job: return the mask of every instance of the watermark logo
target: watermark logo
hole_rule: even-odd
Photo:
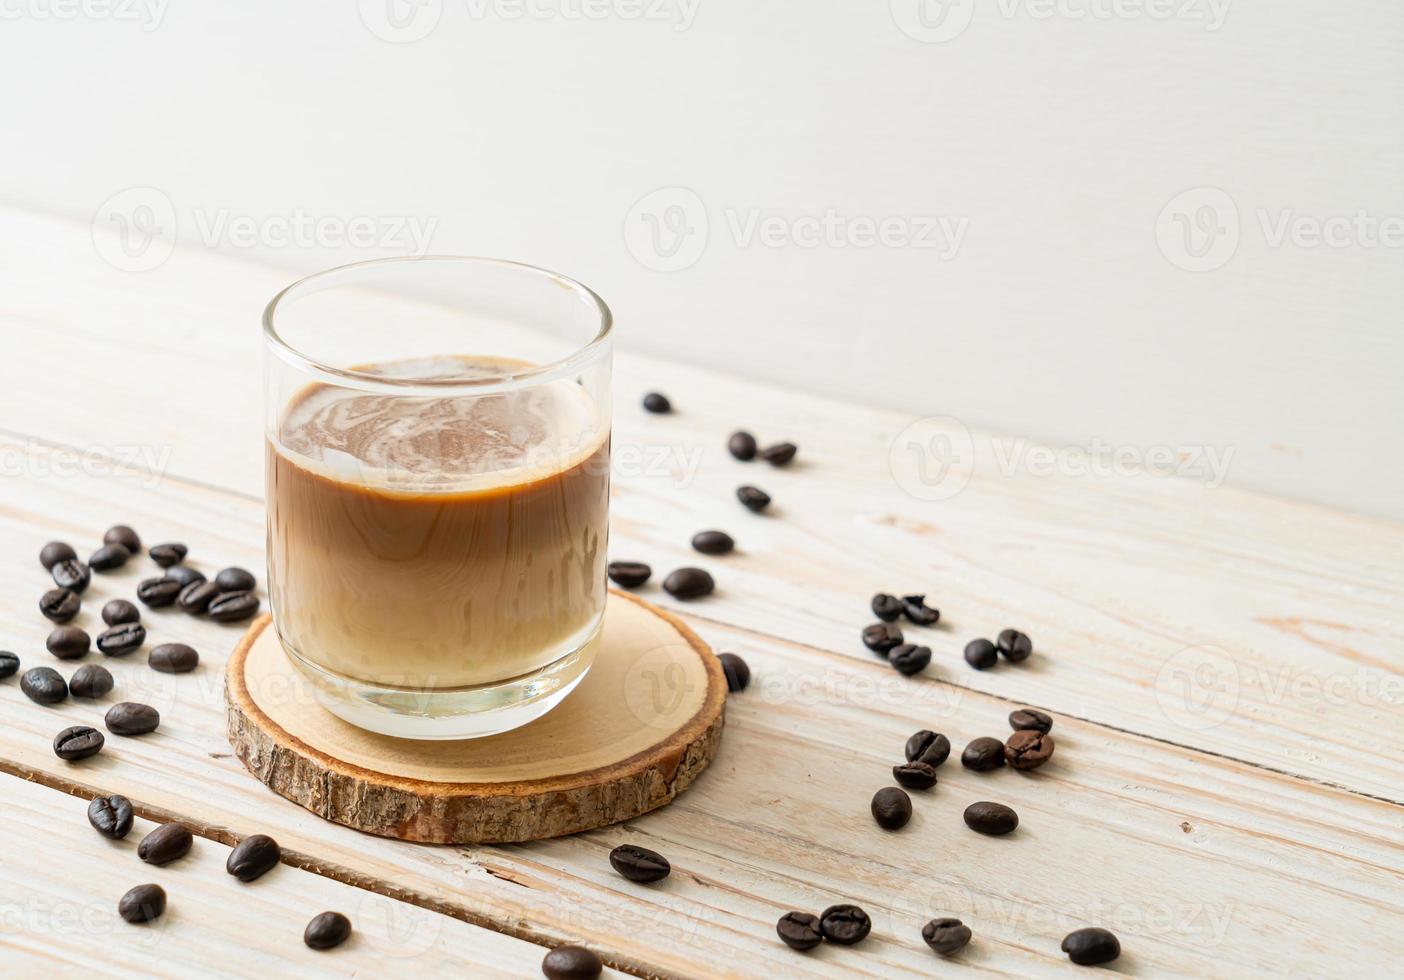
[[[1231,0],[991,0],[980,8],[981,15],[1008,21],[1022,19],[1037,22],[1061,21],[1082,22],[1138,21],[1202,23],[1206,32],[1217,32],[1226,21]],[[890,11],[893,21],[904,34],[919,42],[932,44],[950,41],[962,35],[975,19],[977,0],[890,0]]]
[[[1163,715],[1174,724],[1189,731],[1206,731],[1220,725],[1232,715],[1238,704],[1240,689],[1239,671],[1235,662],[1222,648],[1205,645],[1186,648],[1165,661],[1155,677],[1154,692],[1157,703]]]
[[[636,655],[625,675],[620,693],[628,708],[638,721],[648,727],[671,728],[677,724],[679,710],[699,697],[702,686],[677,657],[674,647],[664,645],[647,648]]]
[[[969,430],[960,420],[945,415],[918,419],[899,432],[889,447],[888,459],[891,475],[898,486],[915,498],[926,501],[949,500],[963,491],[970,481],[976,463],[974,442]]]
[[[161,27],[170,0],[0,0],[0,20],[71,21],[82,20],[138,23],[143,32],[151,32]]]
[[[975,11],[975,0],[890,0],[890,12],[895,24],[907,36],[923,43],[943,43],[960,36],[971,24]]]
[[[406,44],[421,40],[433,32],[439,24],[443,9],[443,0],[358,0],[359,15],[364,26],[376,37],[393,44]]]
[[[437,943],[442,928],[441,916],[408,903],[395,900],[374,892],[366,892],[359,902],[353,919],[357,934],[381,955],[397,958],[411,958],[429,951]]]
[[[1156,220],[1155,231],[1156,242],[1162,254],[1176,267],[1193,272],[1211,271],[1221,267],[1233,257],[1239,245],[1240,229],[1238,210],[1232,198],[1219,187],[1203,186],[1184,191],[1172,198],[1162,209]]]
[[[658,272],[675,272],[689,268],[700,259],[707,246],[709,231],[707,208],[698,194],[689,188],[674,186],[660,188],[641,197],[626,214],[623,231],[626,248],[641,265]]]
[[[92,218],[92,237],[95,249],[106,262],[119,270],[131,272],[149,271],[162,265],[174,251],[178,226],[174,204],[164,192],[154,187],[140,186],[119,191],[101,204]]]

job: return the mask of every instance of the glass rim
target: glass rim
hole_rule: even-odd
[[[431,389],[437,393],[491,394],[568,377],[597,357],[610,341],[613,325],[613,314],[601,297],[578,280],[527,263],[489,257],[437,254],[420,256],[403,256],[363,260],[321,270],[298,279],[282,289],[267,303],[262,316],[262,332],[267,346],[286,363],[310,373],[327,376],[340,386],[372,391],[403,394],[418,389]],[[476,379],[400,378],[326,364],[299,351],[280,334],[275,322],[280,307],[314,284],[345,273],[368,268],[420,262],[433,262],[502,267],[523,271],[560,286],[585,299],[598,313],[599,328],[590,340],[558,360],[495,377]]]

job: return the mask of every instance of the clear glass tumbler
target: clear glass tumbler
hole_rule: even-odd
[[[578,282],[527,265],[481,258],[425,257],[357,263],[307,277],[276,295],[264,313],[269,594],[278,637],[328,709],[356,726],[397,737],[439,739],[482,736],[515,728],[549,711],[583,678],[594,657],[605,608],[610,454],[611,314],[601,299]]]

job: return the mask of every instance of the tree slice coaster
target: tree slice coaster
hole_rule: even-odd
[[[253,774],[276,792],[328,820],[382,836],[437,843],[517,842],[574,833],[632,818],[669,802],[705,769],[720,742],[727,686],[719,662],[707,646],[678,618],[629,595],[611,591],[601,641],[593,667],[571,694],[547,715],[511,732],[458,742],[405,740],[363,731],[335,717],[317,703],[310,684],[288,659],[266,614],[253,623],[228,660],[225,690],[228,734],[235,753]]]

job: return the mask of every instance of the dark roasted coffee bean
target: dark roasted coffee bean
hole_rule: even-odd
[[[89,652],[91,641],[89,634],[80,628],[73,626],[60,626],[51,631],[46,641],[47,650],[56,657],[63,660],[80,659]]]
[[[783,442],[763,448],[759,454],[761,458],[775,466],[786,466],[795,458],[797,448],[793,443]]]
[[[718,530],[702,531],[693,536],[691,543],[693,548],[699,552],[710,555],[721,555],[731,552],[734,548],[734,541],[730,535]]]
[[[599,956],[587,948],[577,945],[565,945],[549,951],[543,959],[541,968],[544,976],[550,980],[590,980],[601,975],[603,968],[603,964]]]
[[[752,461],[757,453],[757,442],[753,435],[745,431],[737,431],[731,435],[728,441],[728,449],[732,456],[741,461]]]
[[[50,620],[57,623],[66,623],[75,617],[81,608],[81,601],[78,595],[70,589],[64,588],[56,588],[48,591],[42,596],[39,605],[41,614]]]
[[[226,872],[244,882],[254,881],[280,862],[281,848],[274,839],[264,834],[256,834],[245,838],[231,850],[226,863]]]
[[[64,561],[77,559],[76,553],[70,545],[64,542],[52,541],[43,546],[40,553],[40,562],[46,570],[51,570],[57,564]]]
[[[217,622],[235,622],[249,618],[256,614],[260,605],[260,598],[252,591],[240,591],[238,592],[222,592],[212,599],[206,609],[207,614]]]
[[[88,560],[89,569],[101,572],[115,569],[125,565],[131,554],[125,547],[119,544],[106,544],[93,553]]]
[[[17,673],[20,665],[20,660],[18,656],[12,652],[8,651],[0,651],[0,679],[8,678]]]
[[[744,690],[750,682],[751,674],[749,667],[743,659],[734,653],[722,653],[717,656],[721,663],[729,691],[733,693]]]
[[[133,827],[133,807],[126,797],[114,794],[110,796],[93,798],[87,809],[87,817],[92,827],[105,837],[116,840],[125,838]]]
[[[137,924],[153,920],[161,916],[165,911],[167,899],[164,890],[157,884],[151,883],[136,886],[125,893],[119,901],[118,910],[122,919],[130,923]]]
[[[964,767],[976,771],[989,771],[1005,766],[1005,745],[999,739],[990,737],[978,737],[970,742],[962,752],[961,762]]]
[[[890,651],[888,659],[899,673],[910,676],[922,671],[929,665],[932,654],[929,647],[910,644],[901,644]]]
[[[142,861],[157,865],[163,865],[182,857],[189,852],[193,844],[193,836],[190,830],[181,824],[172,822],[160,825],[145,836],[138,845],[137,855]]]
[[[893,622],[901,615],[902,609],[901,601],[894,595],[880,593],[873,596],[870,604],[872,612],[880,620],[884,622]]]
[[[882,656],[886,657],[892,649],[901,644],[903,640],[901,629],[894,624],[879,622],[868,626],[863,629],[861,636],[863,644],[870,650]]]
[[[943,956],[952,955],[967,945],[972,937],[972,931],[957,918],[932,919],[923,926],[922,937],[925,943],[934,951]]]
[[[139,622],[140,618],[140,612],[134,604],[124,599],[114,599],[104,605],[101,615],[104,622],[110,626]]]
[[[191,647],[182,643],[169,643],[156,646],[149,652],[148,665],[157,671],[175,674],[193,671],[199,662],[199,654]]]
[[[925,605],[925,594],[913,594],[902,597],[901,604],[902,611],[911,622],[917,625],[928,626],[934,625],[939,621],[940,615],[939,610]]]
[[[1076,930],[1068,934],[1062,941],[1061,948],[1075,965],[1096,965],[1114,961],[1119,957],[1121,950],[1118,938],[1108,930],[1094,927],[1089,927]]]
[[[871,930],[871,922],[867,914],[858,906],[845,904],[829,906],[820,914],[821,932],[828,941],[842,945],[853,945],[866,938]]]
[[[948,758],[951,746],[949,740],[945,735],[926,730],[922,730],[913,734],[907,741],[905,747],[905,757],[910,762],[923,762],[935,768],[939,767]]]
[[[1029,657],[1032,651],[1032,643],[1029,637],[1023,633],[1013,629],[1005,629],[998,634],[996,644],[1000,653],[1008,660],[1015,663],[1025,660]]]
[[[118,544],[125,548],[131,556],[137,554],[141,551],[142,546],[139,536],[129,525],[114,525],[105,532],[103,539],[104,544]]]
[[[969,827],[979,833],[994,836],[1008,834],[1018,826],[1018,817],[1014,810],[1002,804],[991,802],[976,802],[967,807],[964,813],[964,820]]]
[[[185,545],[177,543],[155,545],[149,550],[149,555],[154,562],[162,567],[168,568],[183,561],[188,552]]]
[[[182,589],[194,583],[206,581],[206,576],[202,572],[189,566],[177,564],[167,569],[165,577],[176,581]]]
[[[133,702],[121,702],[114,705],[106,712],[104,720],[108,730],[114,734],[124,736],[139,736],[156,730],[160,722],[160,715],[157,709],[149,705]]]
[[[665,414],[670,412],[672,408],[670,401],[665,395],[657,392],[649,392],[643,397],[642,404],[646,411],[656,414]]]
[[[640,562],[616,561],[609,563],[607,571],[609,578],[621,587],[632,589],[642,586],[651,576],[651,566]]]
[[[810,913],[798,912],[789,912],[778,920],[776,930],[781,940],[790,948],[803,951],[811,949],[819,945],[823,939],[820,918]]]
[[[96,643],[98,650],[109,656],[121,656],[136,650],[146,641],[146,629],[139,623],[124,623],[110,628],[98,636]]]
[[[103,747],[105,739],[101,732],[89,726],[73,726],[63,730],[53,740],[53,751],[58,757],[67,761],[75,761],[90,757],[98,753]]]
[[[69,691],[75,697],[90,699],[102,698],[113,690],[114,680],[110,672],[103,666],[96,664],[85,664],[76,670],[69,681]]]
[[[69,692],[67,683],[58,672],[48,667],[36,667],[28,669],[22,676],[20,684],[22,692],[34,702],[44,704],[56,704],[66,699]]]
[[[216,582],[206,581],[197,581],[190,584],[181,589],[177,599],[177,604],[183,611],[193,614],[197,614],[205,611],[215,597],[221,593],[220,587]]]
[[[912,815],[912,806],[910,798],[906,792],[896,787],[884,787],[876,792],[871,801],[870,809],[874,819],[880,827],[889,830],[899,829],[908,823]]]
[[[928,789],[936,784],[937,778],[934,767],[926,763],[920,762],[910,762],[900,765],[894,766],[892,770],[894,779],[902,786],[911,789]]]
[[[217,574],[214,581],[218,584],[221,590],[228,592],[251,591],[256,587],[256,580],[252,573],[240,567],[230,567],[222,570]]]
[[[753,486],[746,485],[738,488],[736,492],[737,498],[745,507],[754,512],[759,513],[766,509],[771,504],[771,497],[763,491]]]
[[[1029,730],[1047,733],[1051,730],[1053,722],[1052,718],[1043,712],[1028,708],[1021,708],[1009,714],[1009,724],[1013,730]]]
[[[711,575],[704,570],[693,567],[684,567],[674,571],[667,576],[663,583],[663,589],[675,598],[684,600],[697,598],[710,594],[714,589],[714,581]]]
[[[146,605],[153,608],[169,606],[174,602],[182,588],[181,583],[176,579],[169,576],[164,576],[159,578],[152,578],[142,581],[137,587],[137,596]]]
[[[303,939],[307,946],[314,949],[329,949],[340,945],[350,936],[352,925],[345,915],[337,912],[328,911],[319,914],[309,921],[305,929]]]
[[[652,850],[634,845],[619,845],[610,852],[609,859],[612,866],[620,875],[631,881],[644,883],[655,882],[668,876],[671,870],[670,864],[666,858]]]
[[[1020,730],[1015,732],[1005,741],[1004,752],[1006,760],[1013,768],[1026,771],[1035,769],[1046,763],[1053,754],[1055,746],[1051,735],[1034,730]]]
[[[994,666],[997,660],[997,652],[995,646],[987,639],[982,638],[974,640],[967,644],[964,650],[964,658],[968,664],[978,670],[984,670]]]
[[[67,588],[78,594],[83,593],[91,582],[91,574],[89,568],[86,564],[76,559],[68,559],[57,563],[51,569],[51,575],[56,585],[61,588]]]

